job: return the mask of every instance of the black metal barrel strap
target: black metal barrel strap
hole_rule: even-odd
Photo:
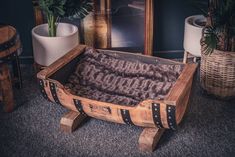
[[[49,84],[51,93],[53,98],[55,102],[61,105],[62,105],[57,95],[56,89],[56,85],[54,83],[50,82]]]
[[[17,33],[15,33],[13,37],[12,37],[7,41],[3,43],[0,44],[0,51],[3,51],[8,49],[15,45],[15,44],[17,41]]]
[[[50,101],[50,100],[47,95],[44,87],[44,83],[42,79],[37,80],[39,81],[39,84],[40,90],[43,96],[46,100]]]
[[[73,99],[75,106],[80,113],[85,113],[82,106],[81,101],[76,99]]]
[[[129,125],[134,125],[134,124],[131,119],[130,115],[129,110],[122,109],[120,110],[121,112],[122,118],[125,123]]]
[[[167,119],[169,127],[170,128],[174,130],[176,130],[177,126],[175,116],[175,106],[171,105],[167,105],[166,109],[167,115]]]
[[[163,128],[162,121],[161,123],[160,109],[160,104],[158,103],[152,103],[152,114],[155,125],[159,128]]]

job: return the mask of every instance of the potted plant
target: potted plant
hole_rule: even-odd
[[[193,61],[196,62],[196,58],[199,57],[201,57],[201,46],[200,42],[202,35],[202,30],[205,26],[206,22],[206,17],[207,13],[206,9],[207,7],[207,3],[206,1],[198,0],[190,0],[185,3],[189,6],[191,6],[201,12],[201,14],[195,15],[190,16],[185,19],[184,32],[184,39],[183,43],[184,51],[184,57],[183,62],[185,63],[187,62],[188,54],[191,54],[193,57]]]
[[[200,81],[202,88],[206,90],[208,93],[224,98],[235,98],[235,0],[209,0],[209,6],[207,20],[207,24],[203,31],[203,35],[201,40],[202,50],[201,66],[200,67]]]
[[[47,66],[51,64],[56,60],[61,57],[70,50],[74,48],[79,42],[78,32],[78,28],[74,25],[67,23],[61,23],[59,19],[64,18],[74,19],[75,18],[82,19],[92,11],[93,5],[91,0],[39,0],[39,6],[46,16],[47,24],[43,24],[35,27],[32,30],[32,37],[33,47],[34,59],[36,63],[42,66]]]

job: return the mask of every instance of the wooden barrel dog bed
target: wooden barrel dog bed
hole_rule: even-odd
[[[49,100],[62,105],[72,111],[61,118],[61,128],[66,131],[71,131],[87,116],[118,123],[140,126],[145,128],[139,139],[139,147],[141,150],[152,151],[164,130],[165,129],[176,129],[182,118],[186,109],[190,93],[194,74],[197,64],[186,64],[164,59],[136,54],[106,50],[96,50],[83,45],[78,46],[51,65],[37,74],[41,91],[44,97]]]

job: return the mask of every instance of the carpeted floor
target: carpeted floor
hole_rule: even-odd
[[[48,102],[42,97],[39,91],[34,77],[32,67],[23,67],[23,89],[19,90],[15,90],[15,98],[17,103],[17,107],[15,111],[11,113],[4,113],[1,108],[0,115],[0,157],[39,157],[43,156],[50,157],[90,156],[94,157],[117,156],[123,157],[138,156],[154,156],[158,157],[165,156],[194,156],[217,157],[235,156],[235,101],[225,102],[205,95],[200,89],[198,79],[195,82],[195,87],[192,91],[191,99],[189,103],[188,110],[182,122],[177,131],[173,131],[169,130],[164,133],[156,150],[152,153],[143,153],[138,150],[138,137],[143,129],[136,127],[112,123],[94,119],[89,120],[72,134],[67,134],[60,131],[59,126],[60,119],[67,110],[59,105]]]

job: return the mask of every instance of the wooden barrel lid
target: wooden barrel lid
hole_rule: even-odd
[[[11,55],[11,54],[16,52],[21,46],[21,44],[18,36],[17,33],[16,29],[14,27],[7,25],[0,25],[0,58],[3,58],[8,56]]]

